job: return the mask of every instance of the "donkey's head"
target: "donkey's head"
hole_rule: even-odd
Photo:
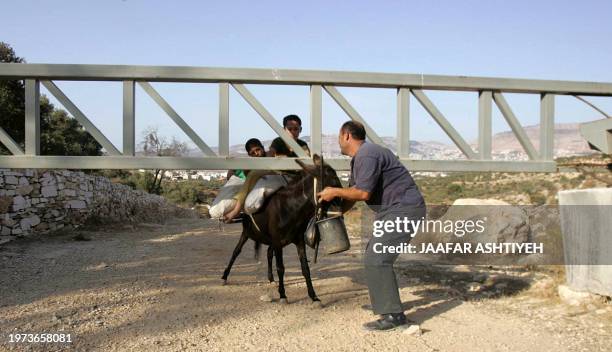
[[[323,158],[316,154],[313,154],[313,165],[306,164],[297,158],[296,161],[302,168],[307,175],[313,176],[313,178],[317,180],[318,186],[318,190],[322,189],[322,187],[337,187],[341,188],[342,185],[334,169],[323,161]],[[329,203],[336,206],[340,205],[341,201],[338,197]],[[327,204],[325,207],[326,210],[330,204]]]
[[[317,179],[317,181],[325,187],[342,187],[340,180],[337,175],[335,170],[330,166],[324,162],[322,157],[314,153],[313,158],[313,165],[306,164],[297,158],[296,161],[302,168],[307,174],[311,175]]]

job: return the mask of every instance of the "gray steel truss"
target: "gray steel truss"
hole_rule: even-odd
[[[553,159],[555,95],[571,95],[608,117],[605,113],[582,96],[612,96],[612,83],[475,77],[330,71],[186,67],[40,64],[14,64],[0,63],[0,80],[25,80],[25,146],[24,150],[0,127],[0,141],[13,155],[0,157],[0,168],[146,169],[295,169],[299,166],[290,158],[253,158],[229,156],[229,89],[234,89],[287,144],[304,160],[308,157],[257,98],[246,88],[245,84],[296,85],[310,86],[310,99],[311,151],[320,154],[322,146],[322,95],[324,90],[351,119],[364,123],[371,142],[383,144],[383,141],[336,87],[369,87],[394,89],[397,93],[397,151],[399,159],[412,171],[447,171],[553,172],[558,169]],[[205,157],[136,157],[135,124],[135,87],[137,83],[181,129],[203,153]],[[40,117],[39,104],[41,83],[105,149],[108,155],[87,157],[77,156],[40,156]],[[214,83],[219,85],[219,140],[218,153],[214,152],[152,86],[149,82],[179,82]],[[123,150],[119,151],[57,86],[54,81],[123,81]],[[410,160],[409,155],[410,116],[409,111],[411,95],[425,109],[465,156],[467,160]],[[478,92],[478,152],[473,149],[425,94],[425,90],[441,90]],[[497,106],[530,159],[526,161],[492,161],[492,126],[491,119],[493,102]],[[502,93],[527,93],[540,95],[540,137],[539,150],[535,149]],[[338,170],[348,170],[349,164],[347,157],[326,160]]]

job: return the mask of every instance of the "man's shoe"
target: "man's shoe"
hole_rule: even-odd
[[[391,313],[382,315],[381,318],[375,321],[364,324],[363,327],[365,330],[372,331],[389,331],[397,328],[403,325],[407,324],[408,321],[403,313]]]

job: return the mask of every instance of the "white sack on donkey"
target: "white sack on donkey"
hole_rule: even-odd
[[[265,175],[256,184],[253,189],[248,195],[245,201],[244,210],[247,214],[252,214],[258,211],[262,206],[266,198],[282,187],[287,185],[286,179],[281,175]]]
[[[224,214],[233,209],[236,203],[236,199],[234,197],[240,190],[245,181],[237,176],[231,176],[224,186],[220,189],[219,193],[213,202],[211,207],[209,211],[211,218],[216,219],[223,218]]]

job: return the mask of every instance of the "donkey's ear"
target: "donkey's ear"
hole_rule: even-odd
[[[305,169],[306,170],[308,166],[303,162],[299,159],[294,159],[296,163],[300,165],[303,168],[301,169]]]
[[[322,156],[317,155],[319,154],[314,154],[313,157],[313,161],[315,166],[319,167],[323,164],[323,160]]]
[[[294,159],[296,163],[300,165],[303,170],[310,174],[314,174],[313,175],[316,173],[316,169],[314,166],[305,164],[304,162],[299,159]]]

